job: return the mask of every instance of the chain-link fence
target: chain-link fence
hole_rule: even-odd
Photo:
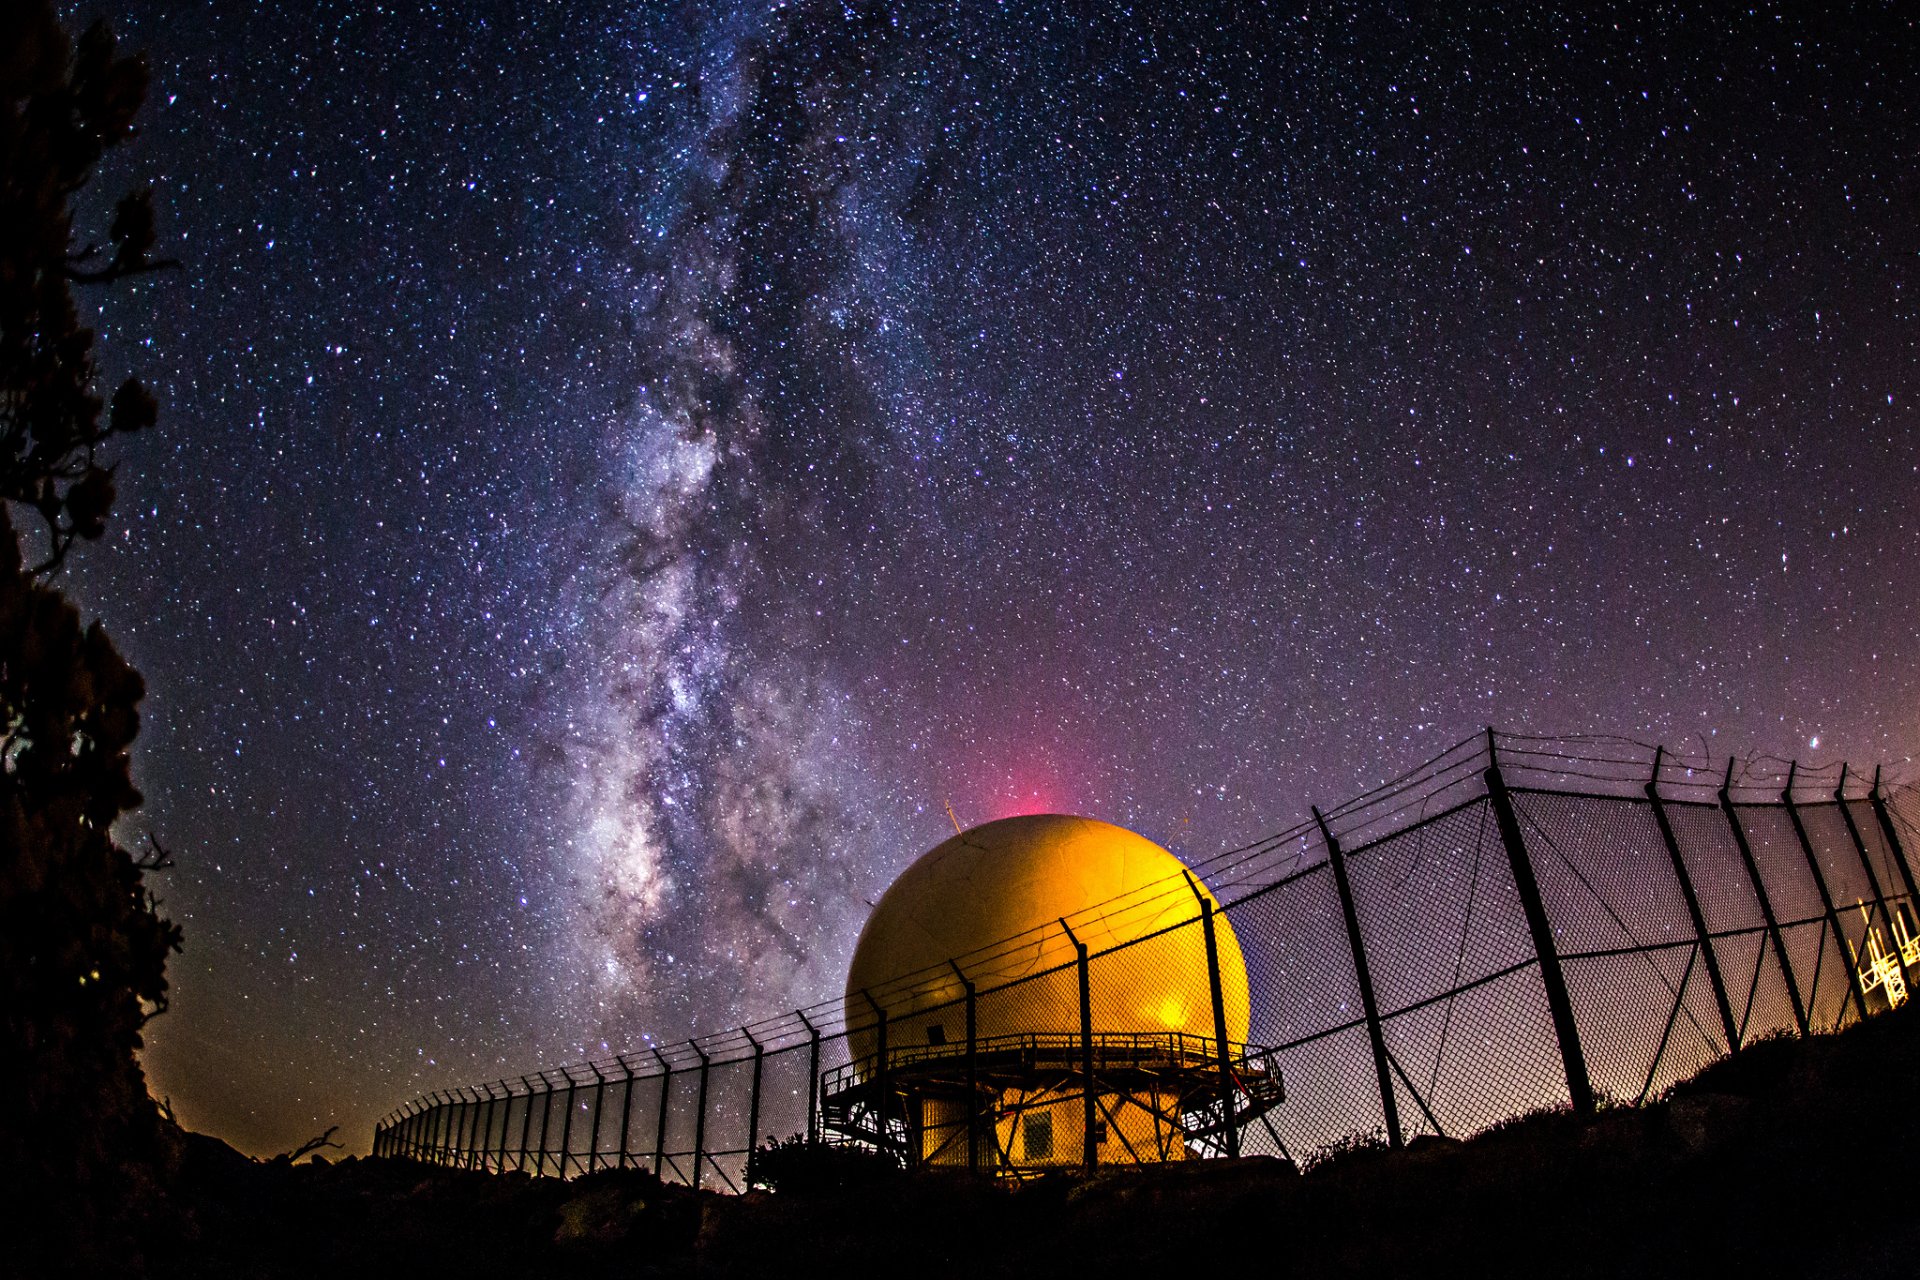
[[[1920,795],[1835,767],[1815,771],[1771,759],[1714,763],[1610,738],[1546,739],[1488,733],[1365,795],[1288,831],[1193,864],[1193,869],[926,971],[731,1032],[429,1095],[396,1110],[376,1127],[373,1152],[463,1167],[567,1177],[612,1167],[648,1169],[675,1182],[741,1191],[754,1150],[788,1136],[882,1149],[901,1161],[1014,1173],[1253,1152],[1299,1158],[1361,1137],[1399,1145],[1421,1134],[1461,1137],[1533,1109],[1641,1102],[1756,1036],[1823,1031],[1903,1002],[1920,959],[1912,856],[1920,847]]]

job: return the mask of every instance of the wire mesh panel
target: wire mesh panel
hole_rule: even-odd
[[[761,1103],[757,1130],[750,1145],[756,1148],[770,1141],[803,1137],[809,1133],[809,1109],[813,1080],[809,1044],[802,1040],[785,1049],[769,1052],[764,1059]]]
[[[425,1097],[390,1115],[375,1132],[377,1152],[463,1167],[571,1176],[611,1166],[657,1168],[669,1180],[743,1191],[752,1151],[769,1139],[806,1135],[883,1149],[902,1161],[1021,1173],[1232,1152],[1297,1155],[1385,1127],[1383,1076],[1403,1135],[1464,1135],[1538,1106],[1567,1104],[1566,1074],[1528,913],[1481,769],[1505,755],[1527,879],[1536,882],[1593,1085],[1604,1097],[1644,1100],[1705,1063],[1735,1042],[1797,1027],[1796,994],[1819,1031],[1900,1002],[1920,957],[1908,856],[1920,848],[1920,790],[1901,784],[1882,801],[1811,799],[1791,810],[1777,798],[1790,777],[1763,764],[1736,775],[1616,739],[1537,739],[1487,736],[1288,831],[1193,864],[1235,900],[1217,911],[1178,875],[848,998],[717,1036]],[[1800,793],[1825,796],[1854,776],[1833,767],[1791,773]],[[1342,838],[1351,919],[1331,862],[1329,830]],[[1363,956],[1381,1032],[1377,1055],[1360,983]],[[1672,846],[1641,788],[1657,775]]]
[[[687,1046],[681,1045],[668,1055],[674,1069],[667,1095],[665,1135],[660,1145],[660,1174],[664,1180],[693,1186],[695,1178],[695,1146],[700,1114],[701,1072],[698,1058],[687,1051]]]
[[[536,1174],[561,1176],[565,1173],[560,1160],[560,1143],[564,1129],[565,1106],[564,1087],[557,1089],[543,1085],[539,1094],[535,1096],[531,1156],[533,1170]]]
[[[1640,800],[1522,792],[1515,796],[1516,810],[1558,946],[1591,1083],[1603,1096],[1632,1101],[1685,1075],[1727,1050],[1682,890],[1649,803]]]
[[[704,1123],[695,1126],[703,1155],[702,1184],[718,1189],[739,1192],[745,1189],[745,1166],[748,1149],[748,1126],[753,1100],[753,1060],[751,1054],[722,1062],[716,1055],[708,1071],[707,1108]]]
[[[1885,834],[1869,801],[1865,799],[1851,799],[1845,802],[1845,808],[1867,852],[1867,856],[1889,905],[1906,904],[1910,919],[1912,909],[1910,887],[1906,874],[1911,868],[1903,867],[1886,840]]]
[[[1296,1157],[1356,1133],[1380,1133],[1384,1124],[1353,962],[1342,922],[1342,913],[1329,867],[1322,862],[1226,907],[1245,956],[1250,990],[1250,1041],[1272,1049],[1287,1090],[1287,1102],[1270,1117],[1283,1143]]]
[[[1888,924],[1880,917],[1878,898],[1868,867],[1846,826],[1840,805],[1832,802],[1798,805],[1799,813],[1838,912],[1849,960],[1857,965],[1866,952],[1868,935],[1877,927],[1885,938]]]
[[[1906,857],[1908,869],[1920,878],[1920,786],[1907,784],[1892,788],[1885,796],[1885,810]]]
[[[1739,805],[1736,810],[1760,870],[1763,883],[1782,927],[1783,938],[1813,1030],[1830,1030],[1857,1016],[1850,993],[1844,944],[1832,934],[1820,890],[1785,808],[1778,805]]]
[[[1225,1133],[1213,1113],[1244,1054],[1249,1019],[1248,988],[1241,943],[1228,919],[1217,911],[1206,921],[1198,916],[1112,950],[1092,955],[1088,961],[1089,1027],[1095,1036],[1090,1055],[1095,1106],[1093,1157],[1098,1163],[1146,1163],[1186,1154],[1195,1141],[1204,1149],[1224,1149]],[[1237,1080],[1231,1103],[1237,1110],[1251,1079]],[[1217,1008],[1212,974],[1216,964],[1220,975]],[[1223,1051],[1228,1071],[1220,1070]]]
[[[630,1093],[624,1086],[621,1092],[627,1136],[624,1146],[627,1166],[651,1170],[655,1167],[661,1098],[667,1079],[649,1055],[632,1055],[637,1069]],[[637,1074],[644,1069],[648,1074]]]
[[[1402,1131],[1460,1136],[1519,1112],[1566,1099],[1564,1079],[1535,965],[1533,946],[1491,807],[1483,798],[1347,854],[1350,881],[1386,1039]]]
[[[1666,813],[1689,872],[1710,934],[1742,1043],[1767,1033],[1798,1030],[1786,977],[1765,930],[1765,915],[1724,810],[1719,805],[1668,801]]]

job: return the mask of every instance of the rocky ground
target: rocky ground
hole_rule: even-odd
[[[918,1276],[1240,1271],[1358,1277],[1423,1272],[1601,1277],[1732,1273],[1833,1277],[1900,1275],[1920,1253],[1920,1225],[1911,1208],[1920,1185],[1920,1019],[1910,1007],[1833,1037],[1763,1042],[1713,1066],[1657,1104],[1579,1119],[1565,1113],[1532,1115],[1466,1142],[1424,1141],[1401,1153],[1360,1147],[1317,1161],[1304,1174],[1283,1161],[1204,1162],[1000,1186],[961,1177],[872,1171],[733,1198],[662,1185],[643,1172],[606,1172],[567,1183],[428,1168],[393,1160],[257,1163],[204,1136],[180,1135],[167,1176],[172,1209],[126,1274],[273,1277],[384,1275],[487,1277],[736,1276],[893,1273]]]

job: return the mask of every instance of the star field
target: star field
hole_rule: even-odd
[[[136,769],[177,867],[157,887],[188,939],[146,1061],[185,1123],[270,1153],[337,1122],[362,1146],[375,1116],[419,1091],[736,1023],[835,992],[868,905],[949,823],[1053,809],[1113,819],[1193,856],[1245,841],[1385,779],[1485,725],[1617,733],[1707,750],[1905,762],[1920,731],[1920,349],[1916,349],[1920,40],[1898,5],[1860,5],[1815,23],[1790,13],[1292,6],[539,6],[212,5],[107,11],[155,70],[142,138],[100,186],[150,181],[176,274],[98,300],[103,372],[137,368],[162,396],[161,428],[125,452],[115,540],[79,556],[72,583],[150,682]]]

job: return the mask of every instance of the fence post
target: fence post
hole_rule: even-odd
[[[578,1085],[572,1075],[572,1069],[569,1065],[560,1068],[568,1085],[565,1095],[565,1103],[566,1117],[564,1121],[559,1154],[560,1176],[563,1180],[567,1175],[568,1162],[571,1157],[570,1137],[574,1116],[575,1103]]]
[[[1761,909],[1768,936],[1786,987],[1798,1027],[1803,1038],[1810,1034],[1809,1018],[1766,886],[1730,795],[1731,782],[1736,761],[1730,755],[1722,786],[1718,792],[1719,803],[1728,822],[1737,848]]]
[[[1844,792],[1848,774],[1848,765],[1844,761],[1835,798],[1847,830],[1866,872],[1869,886],[1889,931],[1893,929],[1891,913],[1878,876],[1853,815],[1848,807]],[[1892,951],[1905,988],[1912,991],[1912,978],[1897,934],[1893,934]]]
[[[478,1087],[484,1090],[486,1096],[477,1104],[475,1121],[470,1138],[466,1168],[483,1171],[486,1166],[486,1150],[490,1137],[494,1098],[491,1084],[487,1083]]]
[[[1494,731],[1487,729],[1489,763],[1483,777],[1536,950],[1544,988],[1560,1049],[1572,1108],[1577,1114],[1590,1115],[1595,1111],[1595,1100],[1572,1007],[1553,934],[1511,799],[1499,767]]]
[[[796,1010],[796,1014],[809,1034],[809,1055],[807,1121],[807,1143],[811,1145],[819,1142],[818,1125],[818,1098],[820,1067],[821,1035],[802,1010]]]
[[[629,1159],[629,1141],[631,1114],[631,1096],[634,1079],[633,1067],[625,1061],[624,1054],[618,1054],[615,1059],[621,1067],[624,1075],[621,1113],[619,1166],[622,1170],[628,1167]]]
[[[491,1121],[493,1096],[490,1083],[475,1087],[484,1091],[484,1096],[476,1101],[474,1122],[469,1138],[468,1169],[484,1169],[485,1148],[488,1141],[489,1126]]]
[[[423,1127],[423,1160],[428,1163],[437,1163],[439,1158],[440,1140],[440,1127],[444,1119],[443,1095],[439,1090],[428,1095],[429,1105],[426,1123]]]
[[[443,1128],[443,1139],[442,1164],[451,1168],[455,1161],[459,1147],[459,1133],[464,1121],[463,1104],[465,1090],[457,1089],[448,1095],[446,1122]]]
[[[545,1176],[545,1162],[549,1148],[548,1141],[550,1131],[551,1105],[554,1092],[551,1082],[544,1071],[537,1072],[542,1084],[542,1105],[539,1147],[537,1158],[537,1176]],[[561,1171],[564,1175],[564,1161]]]
[[[501,1173],[506,1171],[507,1152],[510,1127],[511,1106],[513,1097],[511,1084],[504,1079],[498,1082],[501,1090],[500,1133],[495,1171]]]
[[[1916,885],[1914,876],[1884,799],[1881,787],[1881,767],[1876,765],[1872,789],[1868,798],[1884,837],[1900,871],[1909,895],[1909,915],[1912,919],[1920,911],[1920,885]]]
[[[532,1101],[534,1089],[532,1084],[524,1074],[519,1080],[525,1090],[525,1107],[516,1164],[516,1172],[524,1172],[529,1153],[529,1145],[533,1112]]]
[[[476,1098],[473,1106],[474,1114],[468,1131],[467,1146],[462,1165],[471,1171],[482,1167],[482,1150],[491,1113],[492,1092],[490,1085],[482,1085],[475,1088],[486,1092],[484,1098]]]
[[[1740,1048],[1740,1030],[1734,1017],[1713,943],[1694,885],[1657,787],[1665,748],[1657,745],[1652,774],[1645,789],[1661,838],[1666,848],[1695,933],[1725,1034],[1729,1053]],[[1684,1000],[1684,989],[1678,996]]]
[[[693,1160],[693,1177],[691,1185],[696,1190],[700,1188],[703,1174],[702,1163],[705,1155],[704,1146],[710,1066],[709,1056],[694,1039],[687,1042],[700,1060],[698,1083]]]
[[[1229,1159],[1240,1156],[1239,1136],[1235,1110],[1236,1092],[1230,1057],[1230,1043],[1227,1032],[1212,901],[1201,890],[1190,874],[1182,871],[1189,888],[1199,905],[1204,947],[1207,959],[1222,1114],[1224,1148]]]
[[[454,1092],[453,1122],[450,1128],[448,1159],[448,1167],[461,1168],[470,1145],[467,1136],[472,1124],[474,1104],[469,1097],[469,1087],[459,1085]]]
[[[493,1080],[486,1088],[486,1128],[480,1132],[480,1167],[491,1173],[505,1173],[507,1167],[493,1163],[494,1148],[493,1143],[493,1117],[499,1117],[499,1133],[507,1133],[507,1119],[497,1103],[508,1102],[513,1098],[513,1090],[509,1090],[502,1080]],[[501,1095],[493,1095],[493,1084],[501,1085]]]
[[[474,1105],[468,1086],[460,1086],[454,1092],[453,1119],[449,1132],[448,1155],[447,1163],[449,1167],[462,1168],[469,1148],[468,1133],[472,1125]]]
[[[668,1097],[673,1071],[657,1046],[651,1046],[651,1051],[663,1069],[658,1113],[653,1172],[657,1178],[661,1176],[663,1165],[668,1119]]]
[[[750,1084],[749,1121],[747,1140],[747,1158],[749,1164],[756,1146],[761,1105],[764,1047],[745,1027],[741,1030],[753,1048],[753,1064]]]
[[[966,1057],[965,1062],[967,1097],[966,1115],[968,1166],[970,1173],[978,1173],[978,1144],[980,1112],[977,1073],[977,1044],[976,985],[964,974],[957,962],[950,959],[949,964],[961,982],[965,992]]]
[[[466,1091],[474,1095],[468,1103],[469,1114],[464,1131],[464,1144],[459,1166],[469,1169],[474,1168],[479,1139],[481,1120],[485,1105],[478,1093],[478,1087]]]
[[[872,1084],[874,1096],[873,1108],[876,1120],[877,1146],[884,1151],[888,1137],[890,1107],[888,1101],[889,1086],[888,1071],[889,1048],[888,1043],[888,1018],[883,1008],[868,990],[863,989],[862,994],[875,1013],[877,1020],[876,1066]]]
[[[587,1066],[594,1075],[596,1082],[593,1096],[592,1121],[589,1131],[589,1148],[587,1164],[587,1172],[591,1174],[597,1170],[598,1150],[598,1139],[602,1121],[606,1078],[597,1065],[589,1060]]]
[[[1391,1148],[1398,1148],[1404,1145],[1388,1053],[1360,926],[1342,848],[1330,831],[1320,810],[1311,806],[1311,812],[1323,840],[1341,904],[1374,1060],[1386,1128]]]
[[[1856,966],[1848,954],[1848,940],[1840,925],[1838,914],[1817,855],[1811,844],[1793,798],[1793,787],[1797,772],[1797,761],[1790,762],[1788,778],[1781,800],[1809,868],[1813,875],[1848,981],[1849,989],[1855,1001],[1862,1021],[1867,1017],[1867,1007],[1864,993]]]
[[[1087,1172],[1092,1174],[1098,1163],[1096,1128],[1097,1099],[1094,1082],[1089,952],[1085,944],[1079,940],[1062,917],[1059,921],[1076,953],[1083,1088],[1083,1163]]]

